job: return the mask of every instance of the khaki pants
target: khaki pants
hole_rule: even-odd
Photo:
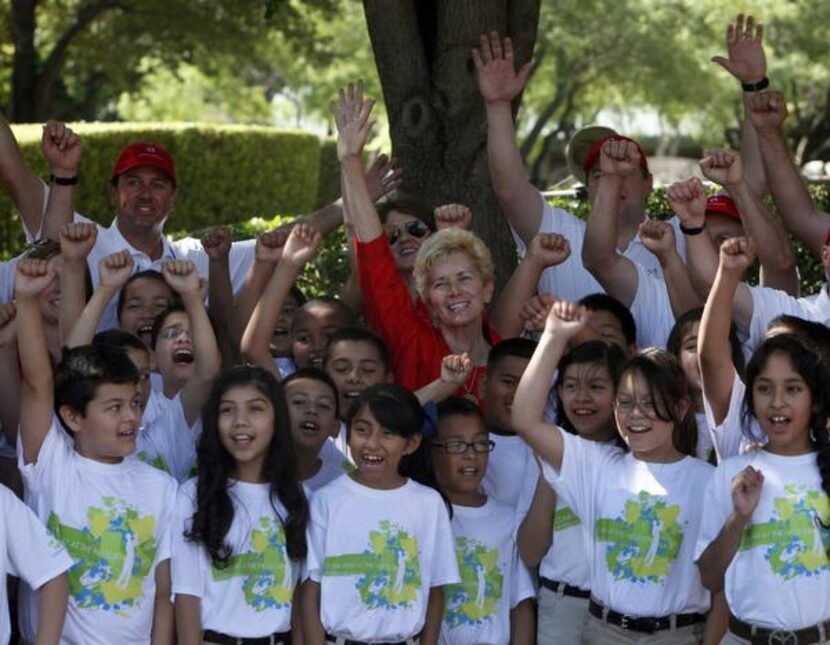
[[[545,587],[540,587],[538,602],[537,641],[539,645],[573,645],[579,642],[584,632],[589,615],[588,610],[588,600],[556,593]]]
[[[583,645],[609,645],[614,644],[629,645],[698,645],[702,642],[704,622],[672,630],[668,629],[650,634],[626,630],[620,627],[600,620],[594,616],[589,615],[585,631],[582,638]]]

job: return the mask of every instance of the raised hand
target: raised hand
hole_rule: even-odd
[[[16,312],[16,307],[14,303],[5,303],[0,306],[0,348],[13,347],[16,339],[16,326],[15,322]]]
[[[610,139],[603,144],[600,154],[600,168],[604,175],[613,175],[624,177],[640,171],[642,156],[637,145],[633,141]]]
[[[371,129],[375,122],[369,118],[375,102],[371,99],[364,99],[363,92],[363,84],[360,80],[357,85],[350,83],[345,89],[341,88],[338,101],[332,101],[331,108],[338,129],[337,150],[339,160],[361,155]]]
[[[707,193],[700,179],[695,177],[671,184],[666,192],[671,206],[683,225],[688,228],[696,228],[702,226],[705,222],[705,215],[707,203]]]
[[[704,157],[699,164],[701,171],[707,179],[725,186],[735,185],[740,183],[744,178],[743,169],[740,155],[734,151],[723,149],[706,150]]]
[[[502,41],[497,31],[492,31],[489,36],[481,35],[479,48],[471,50],[471,55],[475,66],[479,90],[485,102],[489,104],[512,101],[523,89],[531,69],[531,63],[525,64],[517,73],[515,69],[513,44],[510,38],[506,36]]]
[[[43,127],[43,131],[41,145],[43,154],[50,166],[52,174],[61,177],[71,177],[76,176],[80,160],[82,145],[80,137],[62,122],[48,121]]]
[[[266,262],[276,265],[282,256],[284,246],[288,238],[290,232],[289,228],[280,227],[276,229],[262,234],[258,236],[255,247],[255,260],[259,262]]]
[[[403,170],[398,164],[398,160],[394,158],[390,159],[386,154],[379,154],[373,161],[366,172],[366,176],[367,186],[371,200],[374,202],[396,190],[402,183]]]
[[[165,280],[170,287],[182,296],[188,294],[199,294],[201,290],[201,280],[193,262],[186,260],[168,260],[163,265],[162,273]]]
[[[94,223],[88,222],[78,222],[76,223],[68,223],[63,226],[60,231],[60,242],[61,254],[65,260],[72,261],[80,261],[85,260],[95,245],[97,237],[97,227]]]
[[[128,280],[132,274],[134,263],[133,259],[128,251],[123,250],[100,259],[99,266],[100,286],[116,290],[120,290]]]
[[[638,231],[643,245],[651,252],[660,258],[676,250],[676,240],[673,227],[666,222],[658,220],[646,220],[639,225]]]
[[[224,261],[228,259],[231,247],[231,238],[226,228],[222,226],[217,226],[208,231],[201,239],[201,243],[210,261]]]
[[[571,253],[569,241],[562,235],[551,233],[542,233],[536,235],[531,241],[527,251],[527,255],[529,259],[538,263],[541,267],[546,268],[556,266],[567,260]]]
[[[473,363],[466,352],[461,354],[453,354],[445,356],[442,360],[440,375],[440,380],[445,383],[460,386],[464,385],[472,372],[473,368]]]
[[[47,288],[48,288],[56,276],[54,266],[47,260],[24,258],[17,262],[15,277],[15,295],[18,300],[29,298],[35,298]]]
[[[714,56],[711,60],[725,69],[742,83],[747,84],[756,84],[766,77],[767,65],[763,44],[763,25],[755,22],[753,16],[749,15],[739,14],[734,22],[728,25],[726,33],[727,58],[720,56]]]
[[[748,102],[748,118],[756,130],[780,130],[788,115],[786,103],[781,92],[766,91],[750,94]]]
[[[544,329],[547,317],[553,305],[558,300],[550,294],[542,294],[534,296],[523,303],[520,311],[519,316],[525,323],[525,329],[532,331],[541,331]]]
[[[719,254],[719,261],[721,269],[725,272],[742,276],[754,260],[755,254],[754,246],[750,239],[745,237],[734,237],[726,240],[721,246]]]
[[[459,204],[447,204],[437,207],[434,211],[435,226],[437,230],[442,230],[448,228],[457,228],[469,230],[472,224],[473,213],[469,207]]]
[[[322,243],[322,235],[307,223],[301,223],[294,226],[285,244],[282,255],[281,263],[286,263],[298,269],[315,257]]]
[[[733,505],[735,511],[743,520],[749,520],[758,504],[762,490],[764,477],[761,471],[757,470],[751,466],[748,466],[733,478],[730,486]]]
[[[557,338],[568,340],[575,336],[586,326],[588,319],[588,315],[586,309],[582,306],[575,303],[561,300],[554,303],[547,317],[545,328],[545,333]]]

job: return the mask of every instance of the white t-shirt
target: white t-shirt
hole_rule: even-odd
[[[502,435],[491,432],[490,437],[496,444],[494,450],[490,454],[488,466],[482,482],[482,490],[489,497],[509,506],[515,510],[518,504],[519,498],[525,475],[528,470],[538,474],[538,466],[533,452],[520,436],[514,435]]]
[[[173,540],[172,576],[173,594],[184,594],[200,598],[202,628],[241,638],[261,637],[291,629],[292,602],[301,567],[300,563],[291,561],[287,554],[286,539],[281,519],[287,518],[287,512],[279,501],[271,499],[269,483],[232,482],[228,487],[234,513],[233,521],[224,542],[232,548],[231,560],[221,568],[214,567],[204,545],[188,540],[183,534],[191,528],[197,500],[196,479],[191,479],[182,485],[179,491]]]
[[[17,256],[7,261],[0,262],[0,304],[5,304],[14,300],[14,281],[17,262],[21,256]]]
[[[460,582],[448,511],[438,493],[411,480],[394,490],[377,490],[359,484],[350,477],[341,477],[312,495],[308,539],[307,577],[321,584],[321,621],[327,632],[350,639],[365,641],[399,641],[416,636],[423,628],[430,588]]]
[[[647,272],[643,266],[635,263],[638,279],[638,285],[630,309],[631,313],[635,320],[637,331],[637,343],[639,348],[652,347],[665,348],[667,341],[675,322],[666,284],[662,277],[655,277]]]
[[[62,643],[83,645],[137,642],[149,642],[154,610],[156,565],[170,557],[170,534],[177,486],[175,480],[158,470],[135,459],[126,459],[117,464],[107,464],[83,457],[74,450],[73,442],[55,418],[34,464],[24,464],[21,449],[18,463],[23,478],[27,504],[65,547],[76,563],[69,572],[70,592]],[[33,595],[29,592],[21,610],[21,628],[25,638],[32,642],[38,619]]]
[[[830,294],[828,294],[829,285],[825,282],[819,293],[809,296],[798,298],[792,296],[783,291],[764,287],[749,287],[753,303],[753,310],[749,332],[749,347],[754,350],[763,340],[769,323],[778,316],[784,314],[793,315],[809,321],[818,322],[830,327]]]
[[[133,273],[150,269],[161,271],[164,262],[171,259],[192,261],[203,278],[208,279],[209,260],[199,240],[191,237],[174,240],[166,236],[162,238],[162,255],[155,261],[143,252],[131,246],[119,231],[116,216],[108,228],[97,224],[98,232],[95,245],[87,258],[94,289],[99,285],[99,261],[105,257],[119,251],[128,250],[134,261]],[[234,296],[241,288],[254,257],[255,240],[233,242],[229,256],[229,270]],[[98,330],[117,328],[117,298],[113,298],[108,304],[99,322]],[[73,221],[78,222],[87,222],[92,221],[75,211]],[[44,214],[48,200],[50,187],[44,184]],[[23,226],[29,242],[33,239],[33,233]]]
[[[830,500],[822,488],[815,453],[791,457],[774,455],[764,450],[757,451],[726,460],[717,469],[705,492],[705,514],[695,552],[695,559],[699,558],[710,543],[715,540],[732,511],[731,482],[737,474],[750,465],[763,473],[764,479],[759,502],[743,535],[740,547],[726,570],[724,583],[727,602],[732,613],[744,622],[771,629],[797,630],[830,620],[830,562],[827,555],[830,539]]]
[[[728,411],[720,425],[715,423],[714,414],[708,401],[704,396],[704,408],[707,425],[710,429],[710,434],[718,459],[719,464],[723,460],[754,450],[758,445],[766,444],[766,438],[754,417],[750,421],[750,433],[755,440],[748,438],[743,431],[742,415],[743,403],[746,390],[746,385],[735,372]]]
[[[324,444],[320,452],[320,458],[329,465],[338,467],[345,472],[351,472],[355,467],[349,450],[346,424],[341,421],[338,435],[333,438],[330,437]]]
[[[539,565],[539,575],[552,581],[565,583],[587,591],[590,586],[589,552],[581,521],[565,498],[563,494],[557,494],[554,512],[553,537],[552,543]],[[526,516],[532,504],[537,485],[541,481],[541,485],[551,487],[542,475],[528,470],[521,492],[517,512],[521,522]]]
[[[582,439],[562,431],[565,448],[561,471],[557,474],[548,463],[541,464],[544,478],[574,504],[574,511],[581,520],[590,555],[590,586],[592,594],[603,606],[634,617],[659,617],[677,613],[706,612],[710,603],[709,594],[702,585],[699,572],[693,561],[694,547],[704,507],[701,492],[710,479],[714,467],[691,456],[669,464],[644,462],[618,448]]]
[[[27,506],[22,502],[5,486],[0,485],[0,514],[3,520],[0,530],[0,643],[5,644],[9,642],[11,630],[6,584],[6,574],[22,578],[31,589],[37,590],[46,583],[68,570],[72,565],[72,561],[65,549],[48,531]]]
[[[566,211],[549,205],[540,193],[539,197],[543,204],[543,212],[538,233],[558,233],[567,238],[570,244],[571,254],[566,261],[557,266],[546,269],[539,282],[539,293],[551,293],[565,300],[576,301],[591,293],[605,292],[602,286],[582,265],[582,248],[586,227],[585,221]],[[634,262],[643,266],[649,275],[662,278],[662,271],[658,259],[642,243],[637,235],[622,254]],[[685,260],[685,238],[679,230],[679,222],[676,216],[667,221],[674,227],[679,253]],[[511,228],[520,256],[526,253],[526,246],[516,231]]]
[[[456,555],[461,579],[460,583],[447,586],[444,590],[445,607],[439,642],[443,645],[507,645],[510,641],[510,611],[523,600],[536,596],[533,583],[526,567],[519,560],[513,523],[511,517],[513,509],[489,498],[482,507],[453,506],[452,531],[455,539]]]
[[[713,439],[705,413],[695,413],[695,420],[697,428],[697,437],[696,454],[698,458],[703,460],[708,461],[711,452],[714,448]]]
[[[200,433],[201,423],[197,421],[192,427],[188,426],[179,394],[173,399],[166,399],[163,394],[151,390],[147,405],[142,415],[142,426],[138,435],[137,448],[134,457],[174,477],[178,482],[182,482],[193,476],[196,460],[196,443]]]

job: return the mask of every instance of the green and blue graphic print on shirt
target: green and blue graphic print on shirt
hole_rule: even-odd
[[[638,583],[659,582],[665,579],[678,555],[683,539],[683,533],[678,521],[681,506],[667,504],[664,496],[657,496],[641,491],[636,498],[626,502],[622,516],[614,519],[600,518],[595,522],[595,536],[597,541],[610,543],[606,549],[606,567],[615,579]]]
[[[450,627],[469,626],[480,626],[496,615],[499,602],[502,596],[504,577],[498,565],[499,554],[497,549],[487,549],[485,543],[459,535],[456,539],[456,554],[462,583],[449,585],[445,589],[445,609],[443,621]]]
[[[236,578],[242,578],[242,590],[246,603],[256,611],[285,608],[290,606],[294,590],[294,581],[291,571],[290,561],[287,556],[285,534],[282,526],[276,517],[260,517],[258,528],[251,531],[251,550],[231,557],[229,563],[221,568],[212,567],[212,578],[218,582]]]
[[[784,580],[790,580],[799,576],[813,576],[830,570],[827,551],[830,546],[830,501],[826,494],[798,484],[785,485],[785,497],[774,498],[774,517],[765,523],[751,525],[745,530],[740,547],[742,552],[757,547],[767,547],[764,556],[772,571]]]
[[[421,579],[417,539],[409,535],[402,527],[388,520],[379,521],[379,528],[369,532],[367,548],[361,553],[325,557],[323,576],[358,576],[355,585],[361,601],[366,607],[374,609],[387,609],[410,608],[417,599],[421,583]]]
[[[553,528],[554,532],[560,532],[579,525],[581,524],[579,517],[568,507],[562,507],[555,511]]]
[[[157,548],[155,537],[156,519],[153,515],[141,516],[135,508],[114,497],[103,497],[104,508],[90,507],[87,512],[88,525],[80,528],[64,525],[56,512],[51,513],[47,524],[49,529],[65,547],[76,563],[69,571],[70,595],[79,608],[94,608],[112,612],[120,616],[128,616],[127,611],[139,603],[144,593],[144,580],[152,570]]]

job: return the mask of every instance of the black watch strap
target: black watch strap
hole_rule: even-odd
[[[692,236],[700,234],[705,230],[706,226],[705,221],[701,226],[697,227],[686,227],[681,222],[680,226],[680,230],[686,235]]]
[[[755,92],[763,90],[769,87],[769,78],[766,76],[756,83],[742,83],[742,88],[744,92]]]
[[[58,177],[54,175],[50,175],[51,182],[57,185],[62,186],[73,186],[78,184],[78,177],[77,175],[70,177]]]

